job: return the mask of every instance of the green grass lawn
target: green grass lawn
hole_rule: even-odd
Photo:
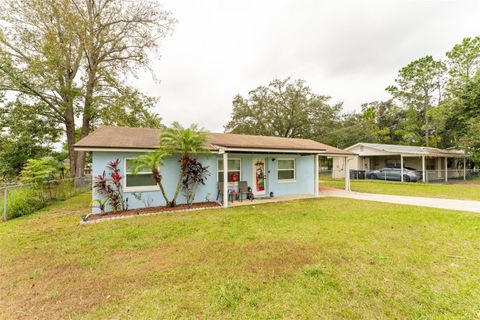
[[[85,225],[79,225],[80,215],[88,210],[91,194],[84,194],[44,209],[37,213],[0,224],[0,318],[84,319],[219,318],[295,319],[332,318],[362,319],[381,318],[411,319],[454,318],[474,319],[480,317],[480,216],[475,214],[334,198],[325,198],[222,209],[159,215]]]
[[[358,192],[386,194],[425,197],[444,198],[449,199],[472,200],[480,200],[480,181],[478,185],[471,181],[455,183],[443,184],[404,183],[389,181],[363,180],[351,180],[351,190]],[[338,180],[328,179],[326,180],[321,180],[320,185],[340,188],[344,188],[344,180]]]

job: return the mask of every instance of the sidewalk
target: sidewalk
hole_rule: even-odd
[[[353,199],[400,204],[420,206],[443,209],[466,211],[480,213],[480,201],[466,200],[459,200],[435,198],[417,197],[380,194],[375,194],[365,193],[346,191],[338,189],[328,188],[324,188],[320,194],[327,197],[340,197]]]

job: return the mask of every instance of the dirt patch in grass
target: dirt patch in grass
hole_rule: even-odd
[[[319,252],[316,247],[304,244],[300,244],[289,241],[276,241],[265,243],[253,243],[239,248],[239,256],[243,258],[243,268],[248,272],[272,277],[286,275],[296,272],[305,266],[311,264],[315,261],[315,255]]]
[[[32,272],[30,276],[19,280],[4,291],[9,293],[7,298],[2,301],[2,312],[0,318],[11,319],[61,319],[76,318],[102,305],[107,305],[120,300],[132,288],[148,288],[152,286],[153,278],[157,271],[172,269],[178,256],[178,249],[172,246],[159,248],[153,248],[142,250],[114,252],[109,256],[96,262],[100,266],[90,265],[81,266],[79,262],[46,267],[40,272]]]
[[[68,314],[71,316],[78,312],[84,312],[95,306],[105,302],[109,299],[113,299],[111,288],[115,286],[116,280],[114,276],[105,274],[100,277],[94,275],[77,266],[71,265],[58,265],[58,266],[45,272],[42,276],[38,278],[32,277],[16,282],[8,292],[8,297],[3,302],[3,309],[5,319],[55,319],[66,318]]]
[[[123,265],[125,270],[128,270],[129,268],[145,270],[146,271],[152,271],[165,270],[174,267],[179,257],[183,255],[178,246],[162,246],[160,247],[156,247],[140,250],[119,251],[110,256],[107,263],[109,265]]]
[[[181,204],[174,207],[170,207],[162,206],[145,208],[139,209],[135,209],[119,212],[114,213],[114,212],[102,214],[94,214],[90,215],[83,221],[90,222],[104,220],[112,218],[119,218],[133,216],[139,216],[143,215],[160,213],[175,212],[190,210],[197,210],[202,209],[217,208],[221,206],[219,202],[202,202],[200,203],[195,203],[190,206],[186,204]]]

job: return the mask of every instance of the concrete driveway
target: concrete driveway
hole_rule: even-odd
[[[389,203],[411,205],[420,206],[443,209],[474,212],[480,213],[480,201],[444,199],[436,198],[416,197],[395,195],[375,194],[355,192],[327,188],[322,190],[321,195],[324,196],[341,197],[362,200],[373,201]]]

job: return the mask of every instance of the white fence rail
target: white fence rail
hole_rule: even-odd
[[[79,193],[91,190],[92,181],[90,175],[85,177],[56,180],[50,180],[40,184],[12,184],[0,186],[0,207],[2,211],[2,220],[4,221],[21,216],[29,214],[44,207],[51,202],[59,200],[65,200]]]

